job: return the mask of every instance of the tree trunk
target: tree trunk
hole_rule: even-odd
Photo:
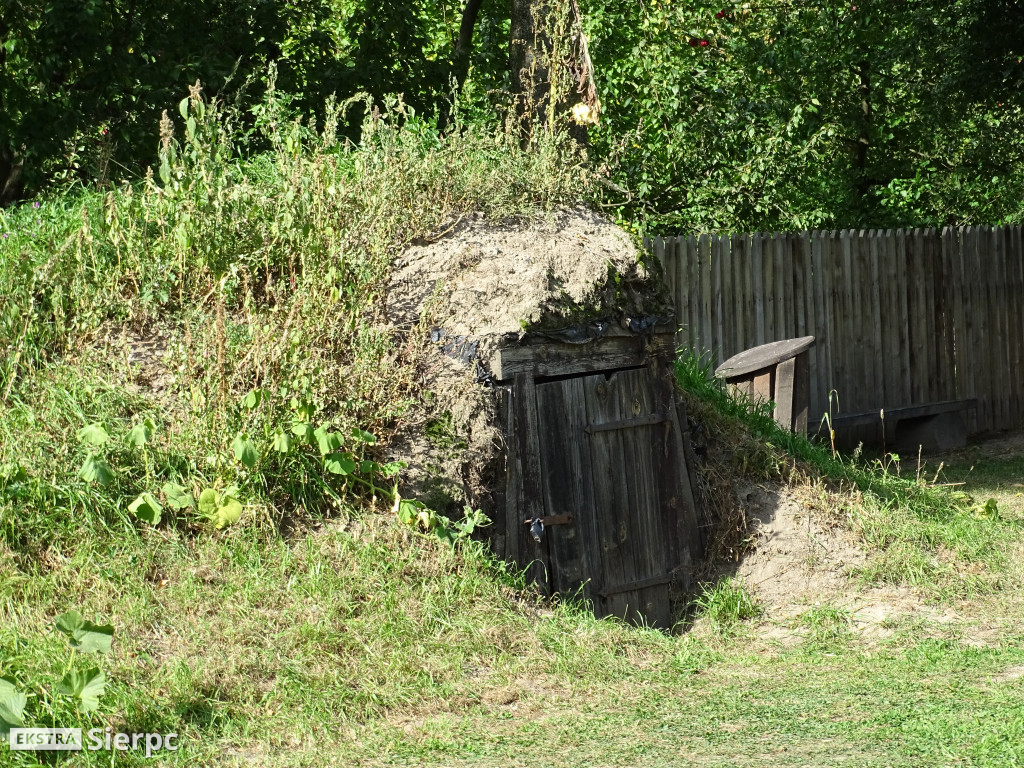
[[[600,108],[595,89],[592,66],[576,0],[512,0],[510,44],[510,66],[512,91],[522,142],[529,143],[538,131],[554,130],[555,115],[571,112],[572,118],[565,124],[568,132],[582,147],[587,144],[587,125],[596,123]],[[573,109],[582,104],[582,110]]]
[[[551,87],[551,71],[550,62],[552,47],[546,21],[552,14],[549,0],[512,0],[509,53],[512,94],[515,100],[514,108],[518,121],[521,138],[526,144],[532,139],[534,130],[547,127]]]
[[[455,102],[461,92],[468,74],[473,46],[473,34],[482,0],[467,0],[463,13],[458,37],[452,54],[449,81],[450,93],[441,103],[438,116],[438,127],[441,132],[446,131],[451,118],[451,113]]]

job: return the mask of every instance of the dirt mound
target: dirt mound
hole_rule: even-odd
[[[855,570],[866,563],[866,555],[857,545],[850,534],[838,526],[825,524],[822,516],[815,513],[813,503],[790,486],[767,485],[742,485],[736,488],[737,498],[745,511],[751,542],[748,551],[739,562],[735,572],[757,595],[762,604],[777,609],[788,605],[805,603],[810,598],[812,602],[827,594],[839,594],[848,590]]]
[[[915,637],[956,637],[969,644],[986,646],[998,636],[993,622],[962,614],[956,607],[933,604],[912,588],[893,586],[868,586],[859,579],[857,571],[868,563],[868,555],[855,536],[830,517],[810,488],[773,483],[735,485],[735,497],[747,525],[746,551],[733,563],[720,563],[710,579],[732,576],[742,581],[763,611],[761,636],[787,645],[803,641],[810,631],[801,621],[801,617],[819,607],[835,609],[848,618],[846,629],[869,643],[887,640],[903,632],[912,631]]]
[[[409,415],[394,443],[395,455],[410,464],[404,495],[415,495],[439,511],[457,513],[467,503],[486,510],[496,482],[503,486],[500,431],[496,427],[495,399],[486,387],[491,383],[489,360],[496,349],[539,335],[582,344],[617,325],[636,331],[670,319],[668,294],[661,281],[652,279],[640,262],[637,248],[627,233],[586,208],[558,212],[549,219],[495,224],[479,216],[466,216],[436,241],[411,246],[396,260],[388,289],[387,314],[395,332],[418,358],[423,395],[421,407]]]

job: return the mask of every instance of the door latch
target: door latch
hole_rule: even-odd
[[[565,525],[571,523],[573,519],[572,515],[568,514],[561,514],[552,516],[532,518],[525,520],[524,524],[529,526],[531,535],[536,542],[540,543],[545,526],[552,525]]]

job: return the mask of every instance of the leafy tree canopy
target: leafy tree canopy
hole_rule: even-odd
[[[579,0],[603,108],[600,126],[590,131],[590,155],[607,180],[606,209],[660,231],[900,226],[1019,221],[1024,214],[1024,4],[1020,0],[804,1],[713,3],[706,0]],[[465,1],[276,0],[142,3],[131,0],[5,0],[0,5],[0,200],[33,193],[54,177],[133,178],[155,159],[158,117],[198,78],[209,92],[252,105],[268,86],[267,64],[277,62],[277,89],[292,94],[296,113],[322,119],[325,98],[398,93],[423,116],[444,112],[453,77],[462,79],[453,62]],[[502,122],[510,103],[509,18],[524,7],[547,14],[556,0],[483,0],[476,15],[471,63],[460,106],[465,119]]]

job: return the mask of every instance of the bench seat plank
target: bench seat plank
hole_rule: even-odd
[[[976,398],[962,399],[883,409],[886,421],[896,421],[903,419],[924,417],[965,410],[977,409],[978,402]],[[861,413],[835,415],[831,420],[833,427],[846,427],[872,424],[881,420],[881,410]]]

